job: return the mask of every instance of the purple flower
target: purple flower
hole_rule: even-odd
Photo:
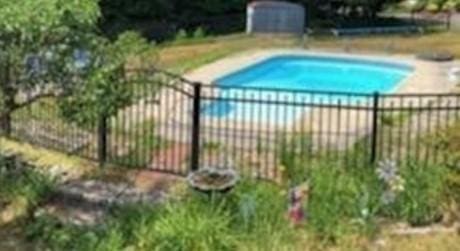
[[[398,176],[398,169],[397,165],[395,161],[387,160],[380,162],[376,171],[379,178],[380,179],[385,182],[387,183],[391,181],[393,179]]]
[[[393,191],[389,190],[387,191],[385,191],[381,196],[381,201],[384,205],[388,205],[392,203],[396,200],[396,195]]]

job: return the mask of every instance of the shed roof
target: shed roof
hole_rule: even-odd
[[[249,7],[274,7],[272,8],[280,7],[287,8],[285,7],[292,8],[296,8],[303,7],[302,5],[294,3],[282,1],[254,1],[250,3],[249,2]]]

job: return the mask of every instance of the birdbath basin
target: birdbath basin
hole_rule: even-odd
[[[233,189],[236,185],[239,180],[238,174],[232,169],[204,168],[193,172],[189,174],[187,178],[188,184],[194,189],[201,192],[210,194],[214,192],[226,193]]]

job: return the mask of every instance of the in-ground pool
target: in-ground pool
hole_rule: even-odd
[[[386,93],[394,92],[402,81],[413,71],[412,67],[404,64],[383,62],[374,60],[368,60],[320,56],[276,56],[250,66],[216,80],[215,84],[218,89],[217,99],[206,103],[203,109],[204,114],[211,117],[236,119],[250,121],[266,121],[285,122],[296,118],[306,107],[297,106],[293,103],[324,103],[345,102],[358,99],[344,98],[343,93],[355,93],[370,94],[375,92]],[[264,104],[251,102],[247,100],[261,100],[268,102]],[[280,104],[274,104],[275,100]]]

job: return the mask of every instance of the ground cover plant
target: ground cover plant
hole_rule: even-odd
[[[46,200],[47,196],[51,194],[54,186],[54,181],[46,175],[36,170],[30,165],[15,156],[8,156],[0,155],[0,221],[0,225],[10,224],[19,219],[27,217],[40,205],[40,203]]]

